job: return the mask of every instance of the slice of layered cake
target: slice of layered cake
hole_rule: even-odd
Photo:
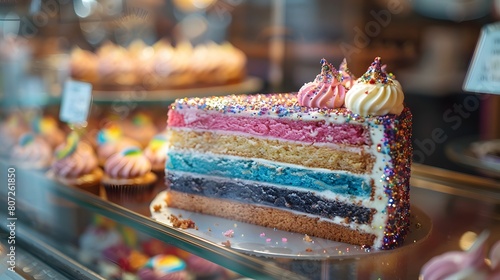
[[[403,104],[403,94],[400,84],[382,69],[380,59],[376,58],[365,74],[354,82],[347,81],[352,77],[346,70],[340,72],[323,59],[321,72],[314,81],[306,84],[297,93],[244,95],[204,98],[179,99],[171,105],[168,115],[168,133],[170,142],[166,171],[168,185],[167,206],[213,215],[264,226],[354,244],[390,250],[401,244],[408,230],[410,213],[409,187],[411,148],[411,113]]]

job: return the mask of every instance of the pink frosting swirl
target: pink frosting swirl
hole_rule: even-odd
[[[102,161],[104,161],[112,155],[126,148],[134,146],[140,146],[140,143],[135,140],[125,137],[123,137],[119,139],[114,141],[107,142],[98,146],[97,149],[97,154],[98,158]]]
[[[336,69],[324,59],[321,60],[322,66],[321,74],[317,75],[314,81],[305,84],[299,89],[298,98],[299,105],[314,108],[323,108],[330,109],[339,108],[343,106],[346,94],[346,90],[341,82],[342,79]]]
[[[49,167],[51,163],[53,158],[52,153],[52,149],[48,143],[41,137],[30,133],[27,133],[20,137],[18,144],[13,147],[12,154],[11,156],[13,160],[22,164],[27,167],[36,168],[45,168]]]
[[[129,147],[131,148],[126,148],[108,158],[104,166],[105,173],[114,178],[135,178],[143,176],[151,171],[151,165],[150,161],[146,158],[141,150],[137,147]]]
[[[488,234],[483,233],[477,239],[471,248],[467,251],[455,251],[447,252],[441,255],[434,257],[423,266],[420,273],[421,277],[425,280],[454,279],[499,279],[500,273],[500,241],[496,243],[490,253],[491,267],[485,262],[486,252],[485,244]]]
[[[90,145],[84,142],[80,142],[77,147],[75,151],[69,155],[63,158],[57,160],[53,163],[51,168],[55,175],[62,177],[69,178],[74,178],[89,174],[98,167],[97,157],[95,153]],[[60,149],[64,148],[64,143],[56,148],[56,154]]]

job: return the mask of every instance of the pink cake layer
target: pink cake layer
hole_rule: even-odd
[[[280,139],[303,142],[327,143],[346,144],[356,146],[367,145],[371,145],[368,128],[361,125],[347,124],[326,124],[325,121],[315,121],[293,120],[285,118],[250,117],[238,115],[232,115],[220,113],[214,113],[196,112],[189,110],[182,111],[170,110],[168,114],[168,126],[194,129],[239,132],[262,137],[270,137]],[[184,113],[188,113],[187,118]]]

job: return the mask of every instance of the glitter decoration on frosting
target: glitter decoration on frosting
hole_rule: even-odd
[[[353,86],[356,81],[356,79],[354,75],[348,68],[346,59],[344,58],[342,62],[339,67],[339,71],[338,72],[340,73],[342,85],[348,90]]]
[[[396,86],[402,87],[401,86],[398,80],[397,80],[395,75],[391,72],[387,72],[387,65],[385,64],[381,66],[381,71],[387,75],[388,79],[392,80],[392,82],[396,84]]]
[[[359,124],[365,124],[371,122],[378,124],[382,124],[388,117],[384,115],[379,115],[361,116],[356,114],[344,107],[334,109],[306,107],[298,105],[297,93],[271,93],[255,95],[250,94],[219,96],[199,98],[184,98],[178,99],[169,106],[169,111],[172,112],[191,109],[202,110],[209,112],[217,112],[230,115],[235,115],[256,117],[293,119],[300,120],[315,119],[319,117],[332,118],[342,117],[346,119],[346,123]],[[182,122],[186,122],[183,118]]]
[[[381,58],[380,57],[376,57],[366,72],[360,77],[359,81],[362,82],[372,84],[385,84],[392,83],[392,80],[388,78],[386,72],[382,70]]]
[[[324,58],[320,61],[322,65],[321,69],[321,73],[317,75],[314,81],[305,84],[299,89],[297,97],[300,106],[334,109],[342,107],[346,94],[346,90],[342,84],[342,77],[338,71],[329,63]]]
[[[380,57],[376,57],[366,72],[357,80],[355,85],[351,88],[346,96],[345,102],[345,106],[354,113],[365,117],[368,116],[379,116],[389,114],[393,114],[400,115],[404,108],[404,94],[401,86],[392,79],[383,71]]]
[[[384,134],[380,150],[388,154],[392,154],[393,159],[392,163],[387,162],[384,168],[384,172],[380,179],[384,184],[384,191],[388,198],[388,204],[393,206],[385,208],[389,215],[396,217],[405,224],[410,224],[410,201],[408,192],[399,191],[400,186],[409,186],[409,179],[411,175],[411,162],[406,159],[410,159],[413,152],[412,146],[407,144],[411,142],[411,134],[412,120],[410,109],[406,108],[397,118],[400,125],[399,129],[395,127],[390,115],[383,116],[378,119],[384,127]],[[384,230],[386,235],[383,239],[382,249],[392,249],[400,246],[408,232],[408,228],[397,224],[396,219],[392,219],[386,226]],[[400,147],[401,143],[408,143],[402,147]]]
[[[55,152],[55,155],[57,159],[61,159],[67,157],[73,153],[74,153],[78,145],[78,143],[80,139],[79,134],[74,131],[72,131],[68,136],[63,147]]]

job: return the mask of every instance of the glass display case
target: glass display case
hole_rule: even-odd
[[[497,164],[484,164],[474,152],[472,143],[500,137],[498,118],[500,96],[464,93],[461,85],[481,26],[497,19],[496,9],[488,13],[490,1],[475,1],[478,8],[468,10],[456,3],[429,10],[430,1],[312,1],[240,1],[236,0],[200,1],[5,1],[0,4],[0,181],[0,274],[8,279],[136,279],[149,276],[144,268],[159,255],[175,256],[164,261],[181,265],[184,279],[418,279],[424,265],[434,257],[453,251],[466,251],[478,238],[486,236],[485,255],[500,238],[500,170]],[[158,212],[156,208],[164,202],[166,184],[160,179],[152,192],[140,199],[110,196],[101,185],[94,193],[57,182],[48,176],[46,168],[41,170],[15,164],[9,157],[9,133],[44,129],[33,124],[45,116],[54,118],[65,135],[73,131],[85,131],[88,142],[95,142],[100,128],[112,123],[127,124],[137,113],[151,117],[157,132],[165,128],[168,106],[177,98],[261,92],[293,92],[316,75],[323,56],[339,62],[346,57],[353,72],[362,73],[375,55],[381,55],[405,87],[405,99],[414,114],[413,135],[414,154],[410,182],[411,217],[409,234],[401,248],[381,250],[312,238],[301,235],[183,211]],[[76,125],[59,120],[65,83],[69,80],[83,81],[93,86],[87,123]],[[244,75],[235,80],[214,81],[222,76],[219,68],[228,69],[226,53],[209,53],[219,46],[238,49],[229,61],[238,61],[239,50],[244,56]],[[150,71],[153,67],[157,72],[171,74],[185,83],[163,84]],[[184,228],[172,224],[171,215],[197,225]],[[102,76],[98,82],[84,72],[97,65]],[[151,59],[151,52],[163,52],[176,60]],[[127,79],[111,71],[118,68],[129,74]],[[446,140],[434,141],[437,129]],[[4,123],[20,130],[3,130]],[[182,72],[189,67],[188,82]],[[29,127],[21,129],[20,122],[29,123]],[[174,69],[161,68],[170,62]]]
[[[198,233],[173,227],[152,219],[149,201],[142,203],[116,200],[110,202],[103,193],[99,196],[53,182],[42,173],[28,171],[11,165],[3,161],[1,166],[2,178],[8,178],[10,174],[15,174],[15,183],[11,189],[2,188],[2,203],[9,211],[2,211],[2,251],[3,257],[2,268],[4,272],[13,267],[8,260],[14,260],[14,272],[22,276],[27,275],[36,279],[107,279],[101,267],[89,261],[83,252],[81,236],[89,226],[96,224],[95,216],[101,216],[112,221],[115,227],[129,227],[135,231],[134,238],[145,240],[154,239],[209,260],[229,270],[227,280],[247,277],[255,279],[329,279],[338,277],[352,279],[380,279],[388,278],[417,279],[423,265],[433,257],[449,251],[460,251],[466,249],[481,232],[489,232],[488,248],[492,246],[500,234],[498,182],[492,180],[416,164],[413,169],[411,194],[412,208],[412,222],[410,236],[401,248],[388,251],[375,250],[356,252],[357,246],[343,247],[342,243],[334,247],[323,246],[320,251],[308,253],[294,251],[294,247],[301,247],[305,241],[290,239],[286,245],[269,243],[268,248],[258,244],[241,249],[235,249],[202,237]],[[9,240],[15,240],[15,250],[9,252],[10,245]],[[234,241],[235,248],[242,241]],[[156,193],[161,193],[162,188],[158,188]],[[14,258],[8,254],[15,253]]]

